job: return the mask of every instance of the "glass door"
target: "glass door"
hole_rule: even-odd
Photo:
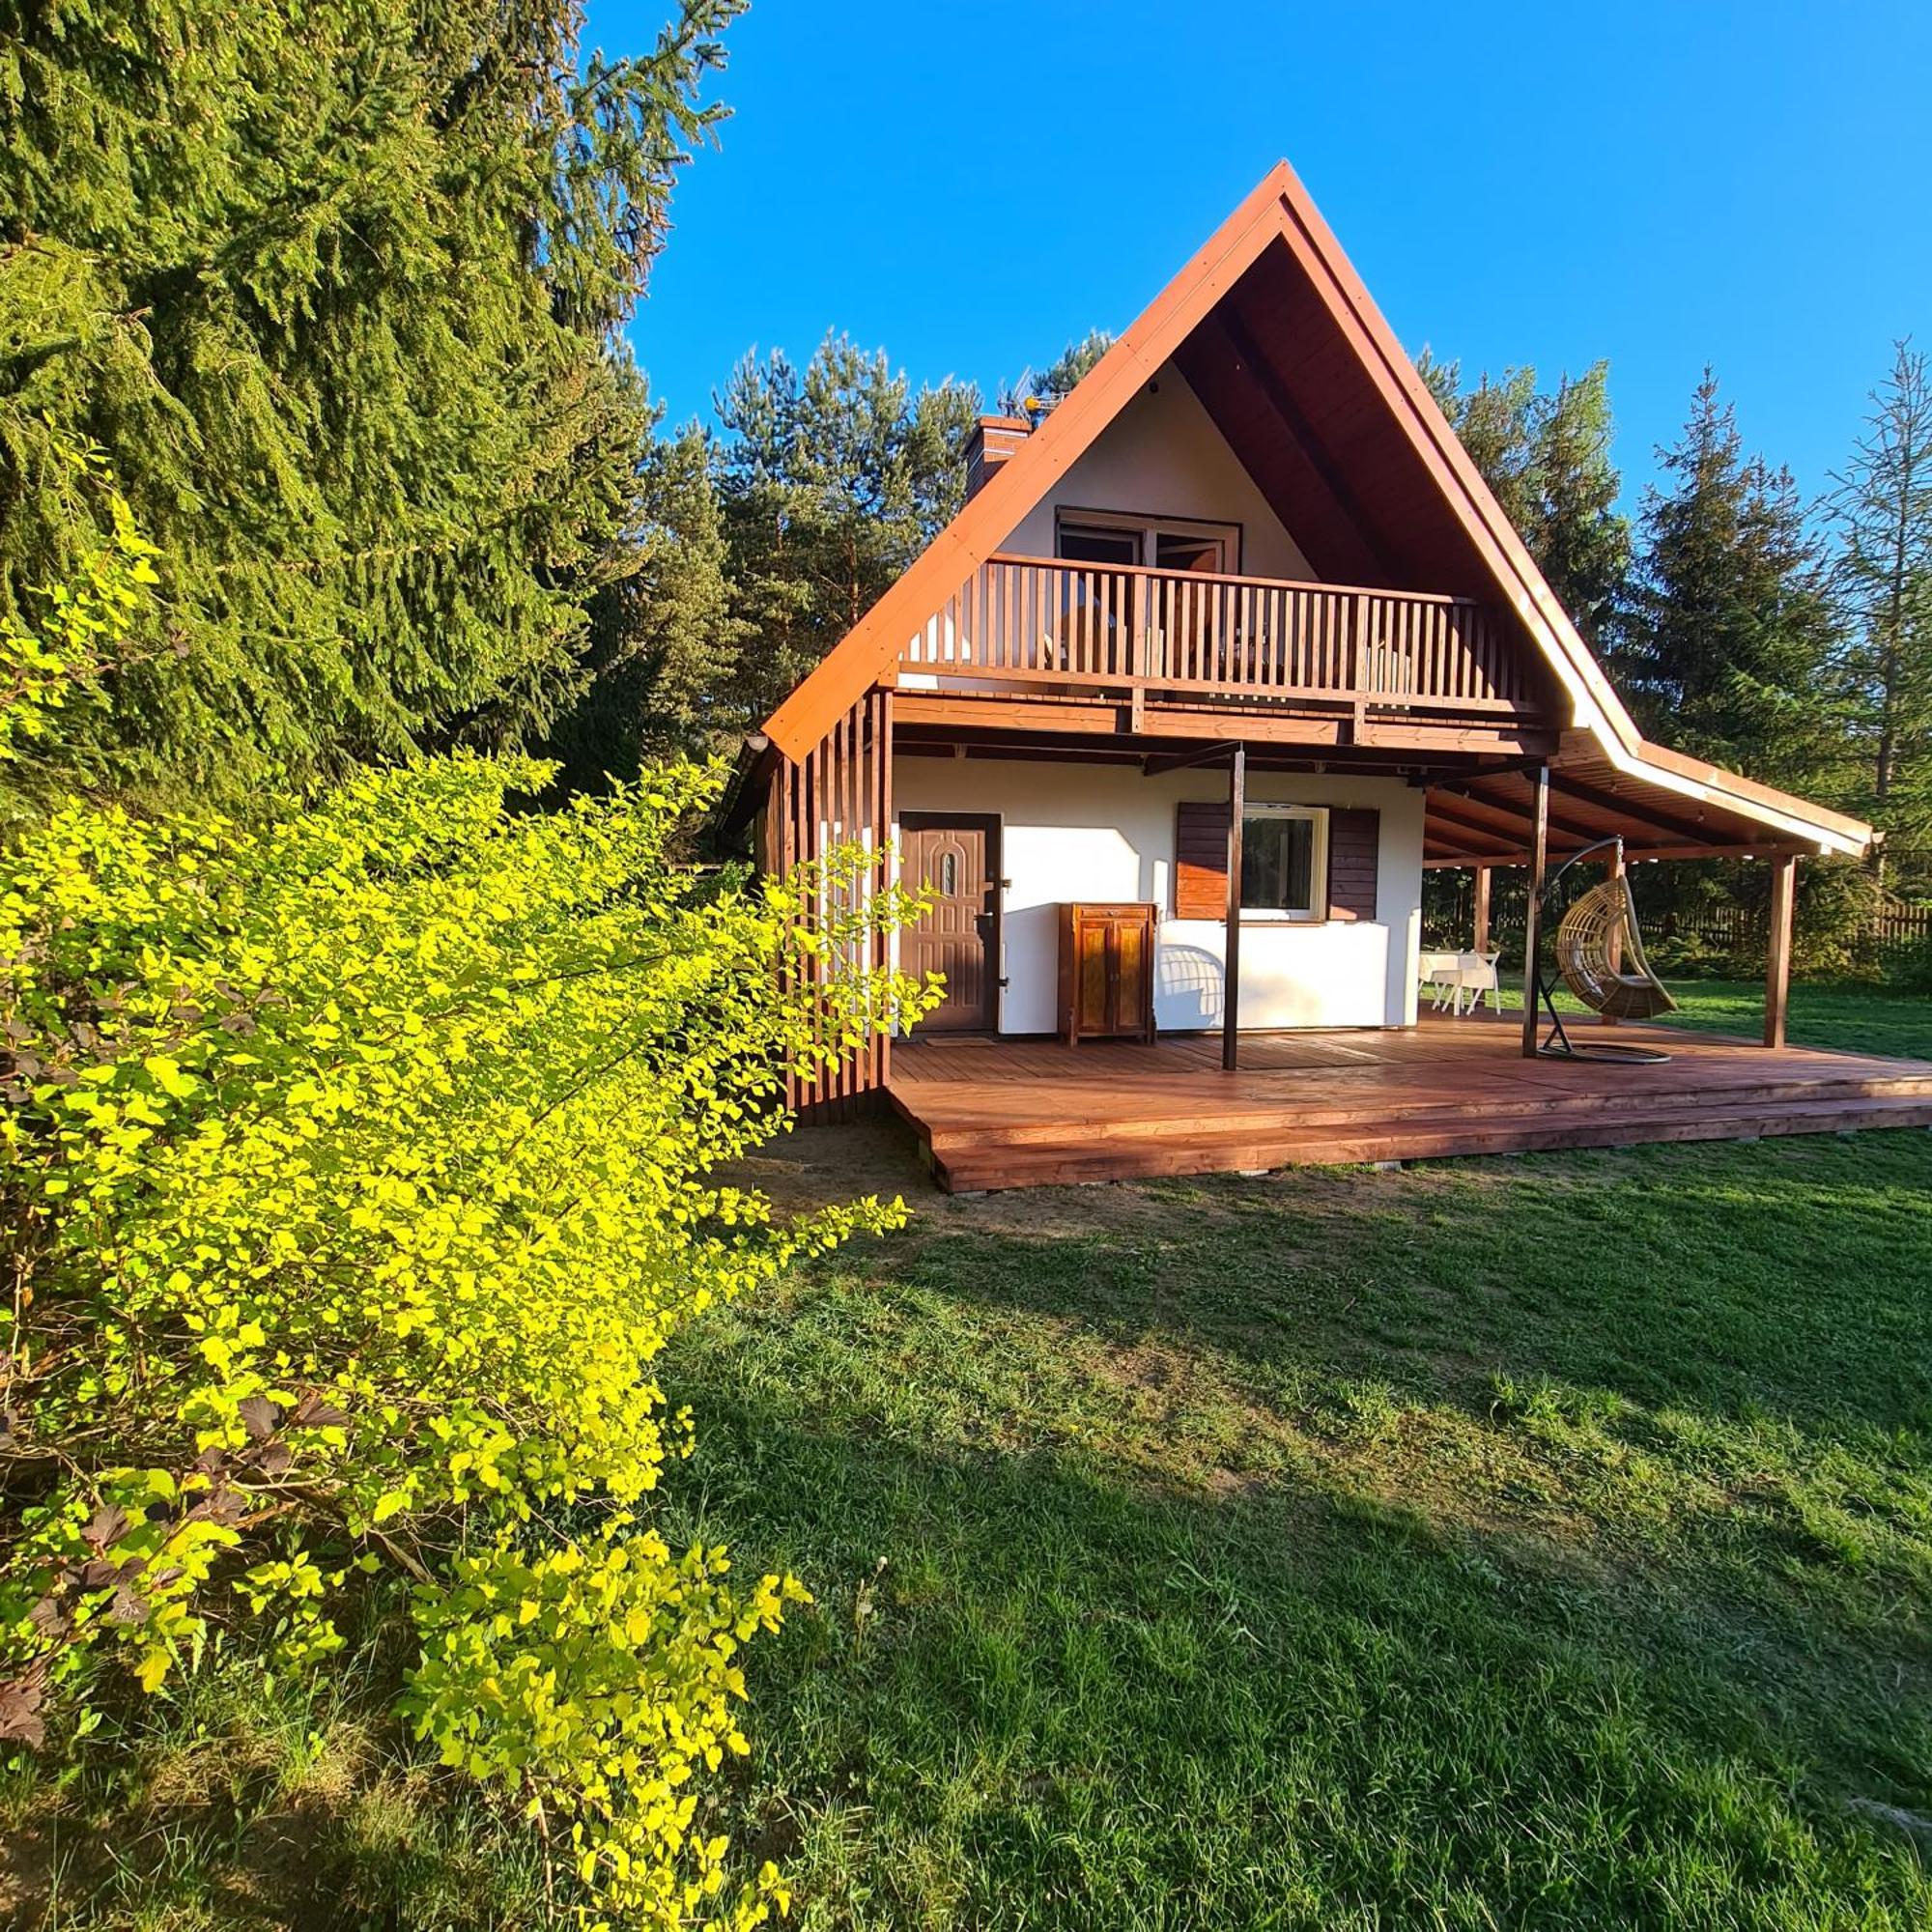
[[[1060,668],[1125,673],[1134,669],[1131,628],[1137,599],[1133,568],[1142,562],[1142,533],[1139,528],[1106,523],[1060,522],[1057,532],[1058,553],[1063,561],[1091,567],[1061,572],[1057,643]]]

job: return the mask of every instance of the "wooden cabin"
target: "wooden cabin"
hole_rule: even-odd
[[[771,717],[744,755],[728,810],[768,867],[784,868],[848,839],[895,848],[899,873],[936,895],[930,918],[895,941],[903,967],[945,973],[947,1000],[908,1042],[878,1041],[804,1097],[833,1114],[881,1095],[914,1123],[943,1183],[963,1186],[1713,1132],[1752,1133],[1925,1102],[1917,1072],[1804,1055],[1776,1073],[1737,1043],[1684,1047],[1667,1069],[1562,1066],[1530,1059],[1527,1028],[1418,1012],[1418,954],[1425,868],[1476,867],[1477,950],[1483,949],[1490,867],[1548,865],[1617,833],[1630,860],[1750,855],[1776,872],[1765,1044],[1781,1047],[1793,870],[1801,855],[1862,855],[1872,835],[1861,822],[1643,740],[1293,173],[1281,164],[1253,191],[1069,395],[1037,420],[986,417],[971,450],[970,497],[957,517]]]

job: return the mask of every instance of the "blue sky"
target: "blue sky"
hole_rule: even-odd
[[[1674,435],[1703,362],[1713,361],[1750,445],[1791,466],[1807,494],[1824,488],[1900,334],[1932,335],[1932,0],[1678,0],[1678,4],[1380,5],[954,4],[760,0],[726,35],[732,62],[716,90],[733,107],[718,151],[698,154],[676,191],[673,234],[632,334],[673,418],[709,414],[711,390],[749,345],[782,347],[802,361],[830,327],[885,350],[919,382],[957,374],[991,387],[1096,325],[1122,327],[1279,156],[1294,165],[1411,354],[1424,343],[1474,369],[1529,361],[1549,376],[1606,356],[1629,495],[1654,474],[1653,445]],[[643,44],[661,24],[663,0],[591,0],[591,38],[611,52]]]

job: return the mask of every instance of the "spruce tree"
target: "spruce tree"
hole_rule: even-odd
[[[584,58],[579,1],[327,0],[239,7],[227,0],[86,0],[15,12],[0,56],[0,616],[31,611],[31,585],[60,579],[75,554],[76,508],[57,448],[92,440],[164,556],[165,620],[185,656],[158,655],[122,676],[80,761],[138,789],[216,788],[237,796],[427,742],[515,743],[559,714],[582,682],[589,603],[639,560],[630,534],[648,519],[647,398],[618,336],[666,233],[668,194],[680,161],[722,111],[698,97],[738,0],[683,0],[656,45],[633,60]]]
[[[1578,378],[1564,377],[1538,414],[1535,429],[1535,466],[1542,492],[1532,547],[1540,566],[1586,640],[1595,646],[1613,624],[1633,563],[1630,521],[1616,508],[1622,481],[1610,458],[1614,430],[1607,395],[1607,363],[1598,362]]]
[[[609,778],[634,779],[644,765],[677,755],[704,755],[720,750],[745,726],[728,703],[748,628],[732,611],[722,507],[713,473],[713,446],[701,429],[695,425],[647,445],[642,468],[641,521],[631,534],[636,567],[598,593],[592,608],[587,689],[580,701],[544,738],[542,751],[560,762],[559,787],[567,791],[598,792]]]
[[[1607,397],[1607,364],[1599,361],[1578,378],[1562,377],[1553,392],[1539,390],[1534,368],[1507,368],[1499,380],[1483,375],[1472,388],[1462,388],[1459,364],[1436,361],[1425,350],[1416,367],[1571,618],[1593,646],[1607,636],[1632,564],[1630,523],[1615,507],[1622,484],[1611,458],[1613,424]]]
[[[1926,355],[1900,341],[1889,375],[1871,394],[1865,428],[1827,504],[1836,547],[1831,581],[1846,626],[1842,668],[1849,725],[1863,767],[1854,796],[1889,836],[1882,861],[1902,881],[1922,885],[1932,852],[1932,374]]]
[[[1716,379],[1707,367],[1680,442],[1659,452],[1667,484],[1648,491],[1642,517],[1642,558],[1620,640],[1619,666],[1641,724],[1676,748],[1763,780],[1802,790],[1820,782],[1833,765],[1836,721],[1826,696],[1837,632],[1821,555],[1789,472],[1745,453],[1731,406],[1719,402]]]

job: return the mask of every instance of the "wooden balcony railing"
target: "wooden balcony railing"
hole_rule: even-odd
[[[901,672],[928,672],[947,683],[1102,688],[1284,701],[1340,702],[1380,709],[1530,714],[1538,707],[1520,660],[1493,608],[1458,597],[998,555],[983,563],[900,654]]]

